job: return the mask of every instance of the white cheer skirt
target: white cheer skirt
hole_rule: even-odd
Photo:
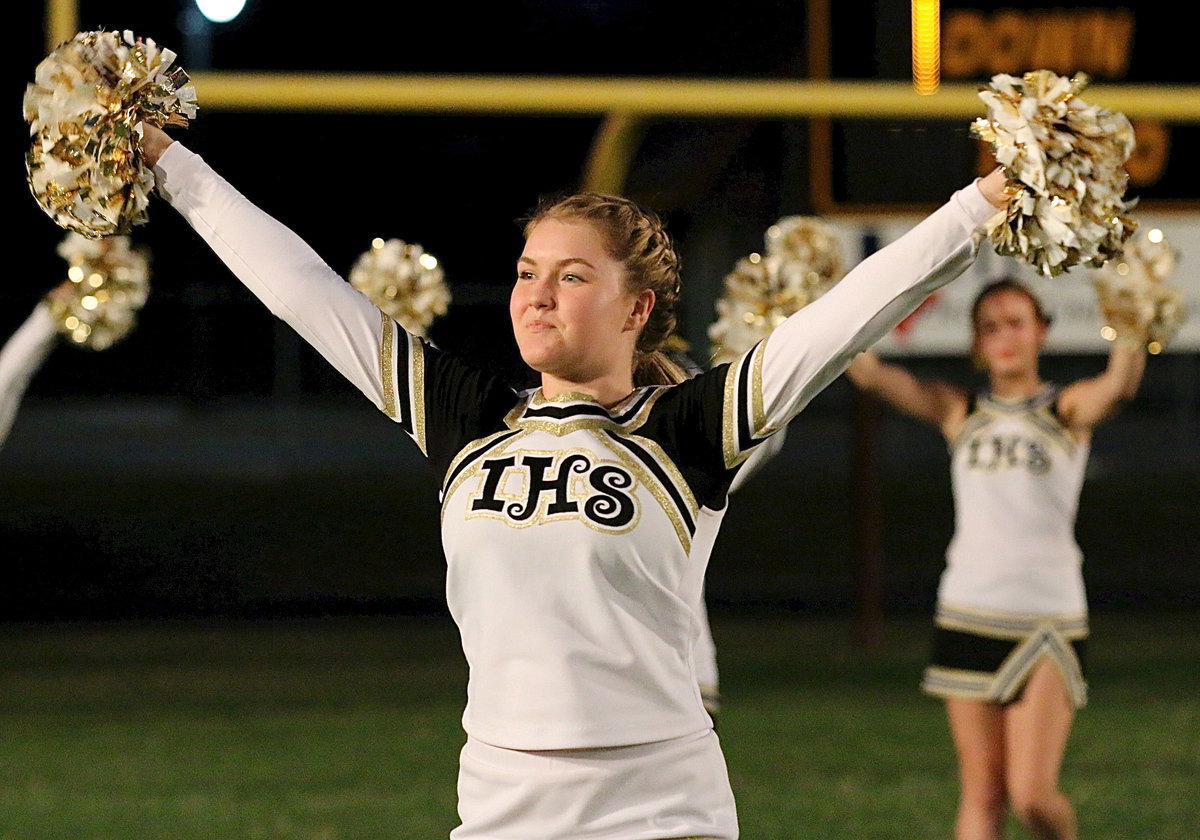
[[[469,737],[461,752],[458,788],[461,825],[450,833],[451,840],[663,840],[681,838],[700,840],[735,840],[738,835],[735,805],[718,739],[710,729],[701,733],[656,743],[610,748],[541,751],[521,751],[498,748]]]

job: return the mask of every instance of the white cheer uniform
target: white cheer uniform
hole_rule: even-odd
[[[1082,554],[1073,533],[1089,448],[1066,429],[1055,413],[1059,390],[1049,385],[1031,399],[1007,401],[985,394],[974,398],[963,429],[952,445],[951,471],[955,508],[955,532],[947,551],[947,564],[939,585],[934,663],[926,672],[923,685],[930,693],[1006,702],[1017,698],[1033,666],[1047,655],[1059,666],[1078,706],[1085,701],[1085,686],[1077,649],[1087,634],[1087,605],[1081,569]]]
[[[460,825],[456,838],[596,838],[736,837],[736,819],[722,759],[700,698],[692,658],[704,564],[688,561],[699,522],[724,506],[730,483],[750,453],[928,295],[964,270],[977,254],[980,225],[997,212],[971,185],[903,238],[869,258],[822,298],[795,315],[735,364],[712,369],[676,386],[641,387],[609,411],[587,396],[566,394],[547,400],[538,389],[518,396],[503,382],[408,334],[342,279],[290,231],[254,207],[196,156],[176,142],[156,166],[161,191],[244,283],[402,428],[442,474],[442,535],[447,565],[447,599],[470,670],[463,724],[469,738],[460,767]],[[672,796],[661,795],[665,768],[673,768]],[[535,802],[563,803],[538,809]]]
[[[13,425],[18,408],[30,381],[53,348],[57,334],[57,327],[45,302],[38,304],[30,316],[6,343],[0,353],[0,447],[4,444]]]

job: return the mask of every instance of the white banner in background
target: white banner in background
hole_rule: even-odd
[[[1026,284],[1041,300],[1053,320],[1045,352],[1061,354],[1108,354],[1109,343],[1099,335],[1102,323],[1091,278],[1093,271],[1079,267],[1053,278],[1046,278],[1022,262],[997,255],[989,242],[982,243],[979,258],[967,273],[930,297],[914,314],[875,347],[882,355],[957,355],[967,353],[971,342],[970,308],[978,291],[990,281],[1008,275]],[[1167,281],[1183,289],[1189,315],[1166,352],[1200,351],[1200,213],[1133,214],[1141,230],[1159,228],[1180,256],[1178,267]],[[919,216],[828,217],[824,220],[840,228],[847,265],[853,265],[862,260],[864,237],[874,235],[880,248],[903,234],[920,220]]]

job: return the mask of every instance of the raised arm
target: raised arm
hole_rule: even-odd
[[[726,465],[737,464],[755,440],[765,437],[784,425],[837,376],[841,374],[857,354],[873,345],[932,293],[962,273],[973,261],[983,237],[982,227],[1005,202],[1003,174],[998,171],[956,192],[950,201],[896,241],[867,258],[823,296],[786,320],[731,370],[728,385],[732,395],[725,401],[729,411],[741,412],[740,416],[726,417],[726,426],[737,430],[726,450]]]
[[[47,304],[42,301],[0,350],[0,447],[6,440],[16,416],[17,410],[30,381],[53,347],[57,336],[57,329]]]
[[[902,412],[936,426],[948,437],[952,437],[955,430],[965,417],[968,396],[959,388],[945,382],[921,380],[902,367],[884,362],[872,351],[868,350],[858,355],[848,366],[846,373],[855,386],[885,401]]]
[[[1144,372],[1146,357],[1145,351],[1139,345],[1117,340],[1111,346],[1106,369],[1098,376],[1078,381],[1064,388],[1060,396],[1058,406],[1059,416],[1072,431],[1079,433],[1089,432],[1093,427],[1109,417],[1119,408],[1120,404],[1133,398],[1139,386]]]

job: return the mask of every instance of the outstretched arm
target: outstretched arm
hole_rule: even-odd
[[[998,171],[956,192],[949,202],[896,241],[867,258],[823,296],[790,317],[729,371],[726,428],[734,430],[725,452],[727,467],[739,462],[753,443],[782,427],[850,364],[855,356],[878,341],[934,291],[958,276],[972,263],[983,238],[982,227],[1006,202],[1003,173]]]
[[[847,368],[847,375],[855,386],[884,400],[897,409],[915,418],[933,424],[949,437],[954,425],[962,420],[966,412],[967,396],[961,389],[942,381],[923,381],[898,365],[884,362],[872,351],[868,350],[858,355]]]
[[[1110,416],[1119,408],[1120,404],[1133,398],[1140,384],[1144,371],[1146,359],[1145,351],[1139,346],[1122,341],[1115,341],[1111,347],[1106,369],[1098,376],[1078,381],[1066,387],[1060,396],[1058,406],[1059,415],[1069,428],[1077,432],[1086,432]]]

